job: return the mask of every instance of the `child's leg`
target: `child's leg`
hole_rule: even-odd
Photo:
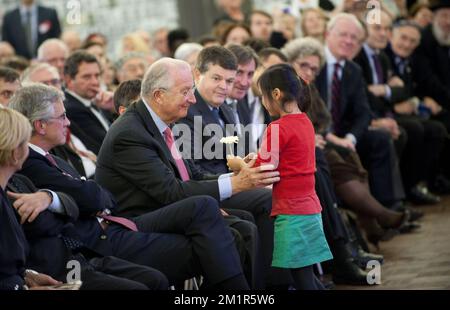
[[[314,273],[313,269],[313,265],[308,266],[299,268],[291,269],[291,273],[294,280],[295,284],[297,290],[324,290],[324,288],[320,281],[317,278]]]

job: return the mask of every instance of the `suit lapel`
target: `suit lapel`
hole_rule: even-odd
[[[161,153],[163,154],[162,159],[167,162],[168,166],[170,166],[174,173],[181,178],[176,163],[169,150],[166,143],[154,121],[145,105],[145,103],[141,100],[135,104],[135,106],[130,108],[130,110],[136,109],[136,111],[142,121],[143,125],[152,137],[158,142],[157,146]],[[186,167],[191,178],[192,174],[188,166],[185,161]]]

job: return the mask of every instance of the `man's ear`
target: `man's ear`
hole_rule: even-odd
[[[34,132],[35,132],[39,135],[45,135],[46,133],[46,129],[47,123],[41,120],[35,120],[33,124]]]
[[[69,75],[67,75],[65,74],[63,78],[66,86],[67,86],[68,89],[71,89],[72,87],[72,80]]]
[[[161,103],[162,96],[164,93],[165,92],[161,89],[158,89],[153,92],[153,101],[154,101],[159,104]]]
[[[194,81],[196,85],[198,85],[200,78],[201,74],[200,72],[196,67],[193,72],[194,77]]]

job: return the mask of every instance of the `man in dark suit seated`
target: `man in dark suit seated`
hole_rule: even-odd
[[[322,98],[331,112],[334,126],[330,130],[344,140],[347,145],[357,150],[369,173],[369,179],[372,194],[384,205],[389,206],[394,204],[404,198],[404,193],[398,169],[397,159],[390,135],[386,131],[368,129],[372,117],[367,98],[364,80],[360,67],[350,60],[354,54],[360,39],[363,35],[363,27],[354,15],[342,13],[335,16],[329,23],[327,27],[326,46],[325,51],[326,63],[316,79],[316,85]]]
[[[223,47],[214,46],[203,49],[198,56],[194,74],[196,87],[195,96],[196,104],[189,107],[186,117],[180,119],[180,123],[188,125],[190,130],[190,135],[182,135],[181,142],[190,149],[190,156],[194,159],[196,164],[206,171],[213,174],[225,174],[229,172],[226,156],[230,152],[224,144],[220,143],[220,139],[225,136],[239,135],[233,111],[225,102],[233,87],[238,68],[237,59],[231,51]],[[222,201],[222,207],[250,211],[254,216],[261,240],[265,268],[270,267],[273,245],[273,222],[269,215],[271,210],[272,200],[271,190],[264,188],[251,188],[247,190]],[[244,147],[238,147],[238,151],[244,151]]]
[[[80,265],[79,279],[82,283],[81,290],[107,289],[112,290],[126,290],[145,289],[164,290],[168,289],[168,280],[162,273],[151,268],[135,264],[110,256],[104,257],[85,247],[78,236],[72,222],[77,220],[79,211],[75,201],[69,196],[61,192],[56,193],[48,190],[44,191],[38,191],[29,179],[16,173],[9,180],[6,188],[11,204],[14,208],[24,231],[29,250],[26,263],[27,268],[46,274],[59,281],[66,282],[68,274],[71,270],[66,267],[68,262],[74,263],[76,260]]]
[[[22,0],[20,6],[4,15],[2,26],[2,39],[10,43],[16,51],[17,55],[30,59],[36,56],[37,47],[45,40],[51,38],[58,38],[61,33],[60,25],[56,11],[54,9],[41,6],[36,4],[34,0]]]
[[[64,68],[65,90],[65,105],[67,110],[67,114],[72,123],[70,129],[85,145],[88,149],[97,154],[112,120],[111,114],[114,110],[113,99],[113,94],[109,92],[104,92],[100,90],[100,80],[101,66],[95,56],[83,51],[78,51],[69,56],[66,61]]]
[[[249,195],[247,190],[271,184],[279,179],[277,172],[265,171],[274,168],[269,166],[245,169],[238,175],[215,175],[206,173],[190,160],[183,160],[174,144],[174,140],[170,126],[186,115],[189,106],[196,101],[193,91],[193,82],[191,70],[187,62],[165,58],[156,62],[148,69],[142,85],[141,96],[142,100],[130,107],[112,126],[106,137],[99,154],[96,180],[112,192],[119,203],[119,211],[124,214],[132,215],[141,214],[160,208],[165,205],[193,195],[208,195],[220,202],[220,206],[234,215],[236,210],[231,209],[240,207],[245,210],[244,206],[265,206],[266,210],[264,214],[268,221],[271,203],[270,193],[266,196]],[[176,125],[173,130],[184,129]],[[272,240],[266,238],[261,235],[261,240]],[[243,194],[246,198],[239,199]],[[190,136],[189,131],[184,133]]]
[[[23,166],[21,173],[32,179],[36,186],[64,192],[72,197],[76,202],[81,216],[75,224],[78,234],[85,245],[105,256],[112,255],[129,261],[158,269],[165,274],[171,283],[184,280],[199,275],[203,275],[207,284],[213,288],[246,289],[248,285],[242,273],[238,254],[231,234],[225,226],[216,201],[209,197],[192,197],[130,220],[123,218],[111,217],[111,210],[115,212],[116,204],[111,194],[92,180],[84,180],[72,167],[62,160],[47,153],[55,146],[64,144],[66,137],[66,131],[70,123],[66,116],[61,93],[54,88],[39,84],[24,87],[15,95],[11,107],[21,112],[29,119],[34,130],[30,142],[30,154]]]

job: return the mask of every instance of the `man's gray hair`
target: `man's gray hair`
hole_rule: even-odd
[[[65,42],[59,39],[53,38],[44,41],[39,47],[37,51],[37,58],[40,62],[41,61],[45,59],[45,50],[54,46],[58,45],[60,48],[65,50],[66,56],[68,56],[69,52],[69,50]]]
[[[126,62],[132,59],[138,58],[144,60],[148,65],[147,57],[146,59],[146,54],[141,52],[129,52],[119,59],[115,64],[116,69],[120,71]]]
[[[158,89],[169,89],[173,86],[175,73],[173,71],[180,67],[185,66],[191,70],[190,65],[186,62],[181,60],[165,57],[158,60],[151,65],[148,69],[144,76],[141,89],[141,97],[146,98],[152,95],[153,92]]]
[[[31,83],[36,81],[31,80],[31,75],[32,75],[36,72],[43,70],[46,70],[59,77],[59,73],[57,69],[51,65],[47,63],[38,63],[29,67],[22,73],[21,78],[21,82],[24,83]]]
[[[347,13],[339,13],[337,14],[331,18],[327,25],[327,32],[329,32],[334,28],[338,21],[344,19],[348,20],[352,22],[364,33],[364,28],[362,24],[355,15]]]
[[[39,83],[28,83],[15,92],[14,96],[10,99],[9,107],[21,113],[28,118],[34,130],[34,122],[38,120],[47,120],[54,116],[54,104],[60,100],[64,99],[63,93],[57,88]]]
[[[325,61],[324,47],[320,41],[314,38],[310,37],[301,38],[295,39],[287,43],[281,51],[285,54],[288,60],[291,64],[298,59],[310,56],[318,56],[320,63],[321,68]]]
[[[175,59],[178,59],[187,61],[187,60],[192,54],[196,52],[200,52],[203,48],[203,46],[197,43],[182,43],[176,50],[174,56]]]

